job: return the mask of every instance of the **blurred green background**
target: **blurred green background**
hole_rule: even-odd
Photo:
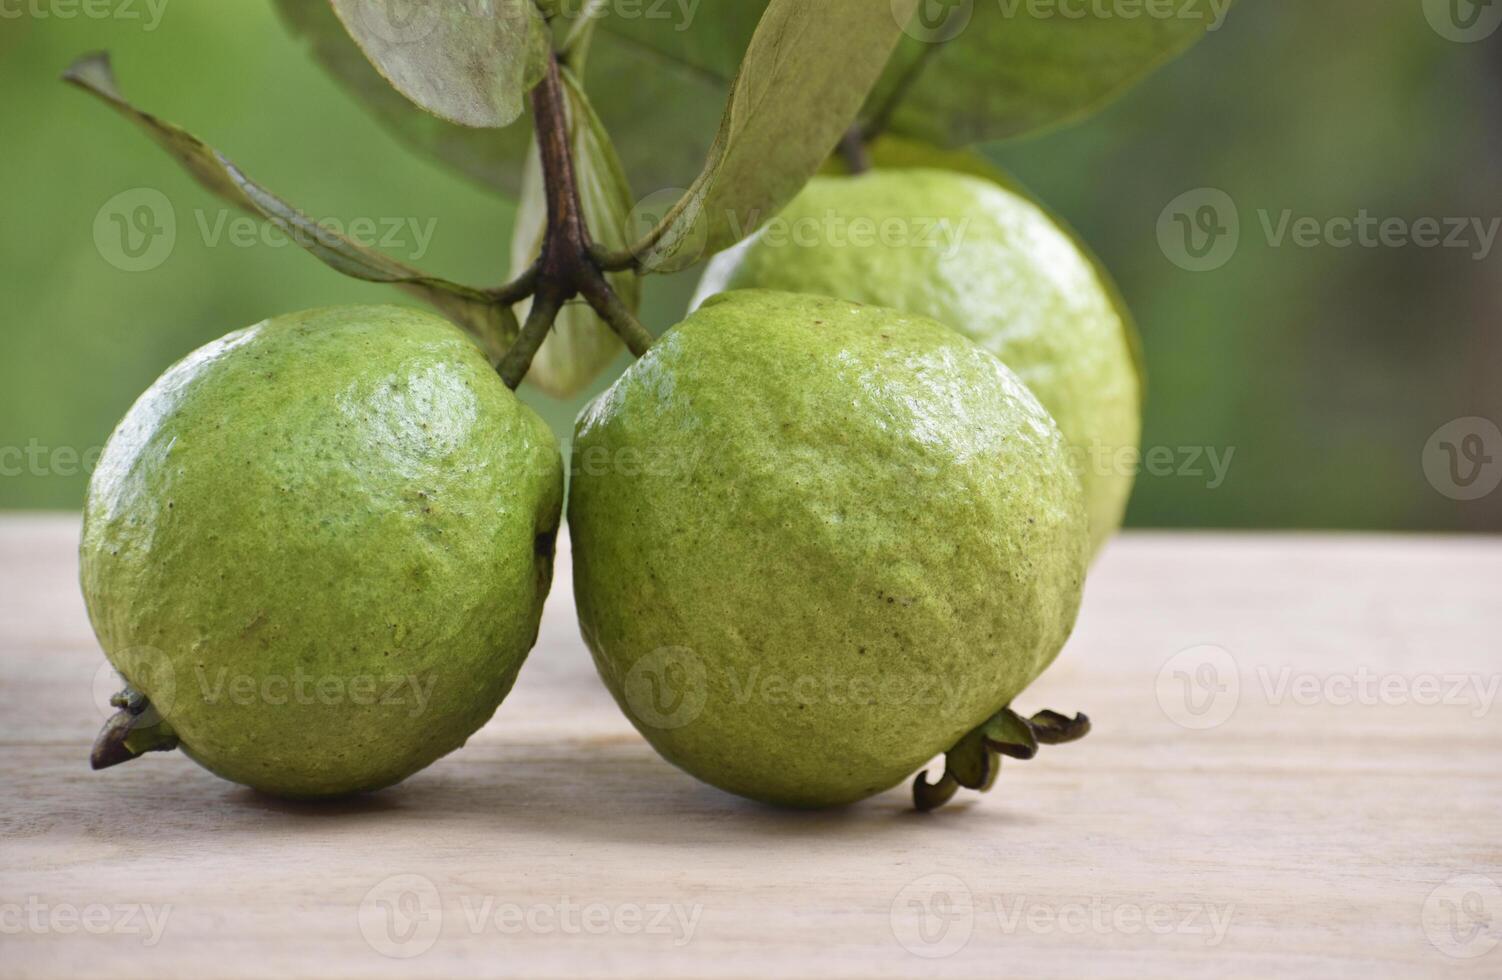
[[[1273,246],[1259,216],[1357,217],[1497,219],[1502,213],[1502,32],[1478,44],[1453,43],[1429,28],[1421,0],[1284,3],[1244,0],[1218,32],[1105,111],[1077,125],[1028,140],[984,148],[1072,223],[1114,272],[1144,331],[1151,384],[1144,445],[1168,447],[1194,472],[1143,473],[1128,518],[1136,526],[1502,530],[1502,489],[1472,501],[1452,501],[1427,481],[1420,459],[1433,432],[1455,418],[1502,419],[1501,247],[1486,254],[1473,232],[1466,248]],[[391,289],[344,280],[293,247],[238,243],[220,217],[239,222],[126,122],[56,78],[78,53],[108,47],[128,95],[216,145],[256,178],[319,217],[395,216],[433,233],[426,250],[409,224],[393,253],[455,280],[488,285],[504,279],[512,213],[506,204],[406,151],[314,65],[283,28],[268,2],[131,4],[139,19],[57,16],[77,4],[8,2],[0,19],[4,209],[0,246],[0,508],[78,508],[93,455],[136,395],[172,361],[210,339],[273,314],[331,303],[405,301]],[[1180,195],[1208,186],[1227,192],[1241,214],[1241,246],[1223,267],[1196,273],[1173,264],[1159,243],[1159,215]],[[149,272],[122,272],[96,246],[95,217],[114,195],[143,188],[165,193],[176,211],[178,238],[168,260]],[[644,319],[659,331],[680,317],[696,274],[650,280]],[[563,404],[526,393],[562,434],[587,396]],[[1231,462],[1221,482],[1177,447],[1209,449]]]

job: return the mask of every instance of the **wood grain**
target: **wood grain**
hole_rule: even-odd
[[[330,807],[281,803],[219,781],[174,752],[94,775],[85,760],[101,716],[93,692],[110,688],[76,589],[76,520],[70,517],[0,518],[0,781],[0,974],[7,976],[868,976],[1502,976],[1502,601],[1502,541],[1348,536],[1125,535],[1097,566],[1078,633],[1056,667],[1026,696],[1026,708],[1086,709],[1097,723],[1090,738],[1006,767],[995,791],[925,816],[911,813],[905,788],[839,813],[785,813],[724,796],[663,763],[633,731],[599,685],[576,633],[566,561],[562,564],[540,641],[513,696],[471,744],[390,792]]]

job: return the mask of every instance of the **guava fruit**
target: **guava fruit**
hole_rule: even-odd
[[[1091,256],[1036,203],[1014,190],[976,176],[935,168],[877,170],[856,177],[816,177],[778,217],[745,243],[716,257],[706,269],[695,302],[731,288],[761,288],[826,295],[932,317],[959,331],[999,357],[1020,376],[1059,423],[1085,487],[1095,553],[1119,527],[1133,482],[1141,429],[1142,382],[1134,328],[1108,277]]]
[[[805,808],[851,803],[891,787],[995,716],[1053,661],[1072,629],[1081,596],[1089,542],[1082,490],[1055,422],[1016,376],[991,354],[935,320],[823,297],[750,290],[717,295],[672,330],[580,415],[573,444],[569,518],[579,619],[599,672],[625,713],[664,757],[706,782],[753,799]]]
[[[321,309],[274,318],[209,343],[173,366],[134,404],[107,444],[87,491],[81,551],[81,584],[93,627],[110,661],[130,685],[95,749],[96,768],[172,745],[225,779],[291,798],[338,796],[394,784],[458,747],[491,716],[510,688],[535,638],[550,578],[564,482],[560,454],[551,430],[502,383],[479,350],[446,320],[394,306]]]

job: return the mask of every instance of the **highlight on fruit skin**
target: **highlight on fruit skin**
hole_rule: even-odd
[[[314,310],[271,319],[208,344],[173,366],[137,401],[111,437],[89,486],[81,549],[81,582],[91,622],[109,660],[128,684],[92,753],[97,768],[172,746],[226,779],[290,798],[338,796],[392,785],[456,748],[494,714],[535,640],[552,572],[552,554],[564,490],[560,454],[549,428],[504,385],[471,340],[435,315],[394,307],[347,307]]]
[[[1082,490],[1056,423],[1002,361],[948,327],[927,318],[823,297],[748,289],[716,296],[667,334],[579,417],[574,443],[569,514],[579,624],[602,678],[630,720],[666,759],[706,782],[748,798],[800,808],[850,804],[895,786],[1005,709],[1055,658],[1073,628],[1086,570],[1089,537]]]
[[[1002,359],[1029,387],[1059,424],[1085,488],[1095,554],[1119,528],[1136,474],[1130,459],[1139,449],[1144,385],[1135,326],[1107,272],[1082,244],[1020,189],[975,174],[986,167],[983,161],[969,163],[972,172],[960,173],[921,163],[965,164],[935,149],[876,144],[877,163],[890,155],[896,166],[851,177],[817,176],[783,212],[743,243],[715,257],[705,269],[694,303],[730,289],[760,288],[821,295],[887,307],[940,320]]]

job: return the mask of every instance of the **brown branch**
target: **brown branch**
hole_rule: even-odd
[[[535,262],[510,283],[486,291],[490,299],[495,303],[509,306],[528,298],[535,292],[540,272],[539,264]]]
[[[532,360],[565,303],[581,295],[637,356],[643,354],[653,339],[607,281],[601,257],[607,254],[592,242],[584,217],[569,136],[568,108],[556,54],[550,58],[546,74],[532,92],[533,117],[544,179],[547,211],[547,227],[538,261],[517,282],[494,292],[500,301],[506,295],[533,295],[533,307],[525,326],[501,365],[502,378],[514,388],[524,378]],[[608,271],[625,271],[624,265]]]
[[[639,321],[626,304],[603,276],[596,276],[585,283],[581,291],[585,298],[595,310],[614,330],[635,357],[643,357],[654,341],[652,335]]]
[[[592,247],[591,256],[596,266],[604,272],[635,271],[640,268],[640,261],[637,255],[629,247],[618,251],[613,251],[597,244]]]
[[[867,172],[873,167],[865,136],[860,126],[856,124],[849,129],[842,138],[838,146],[838,150],[848,170],[854,175],[859,175]]]
[[[536,295],[526,323],[520,332],[516,341],[508,351],[497,369],[505,384],[515,390],[525,378],[532,362],[564,303],[551,290],[545,290]]]
[[[917,81],[932,59],[945,47],[947,42],[927,44],[916,59],[911,63],[883,102],[872,115],[871,119],[862,127],[862,139],[869,145],[886,131],[898,107],[916,85]]]

